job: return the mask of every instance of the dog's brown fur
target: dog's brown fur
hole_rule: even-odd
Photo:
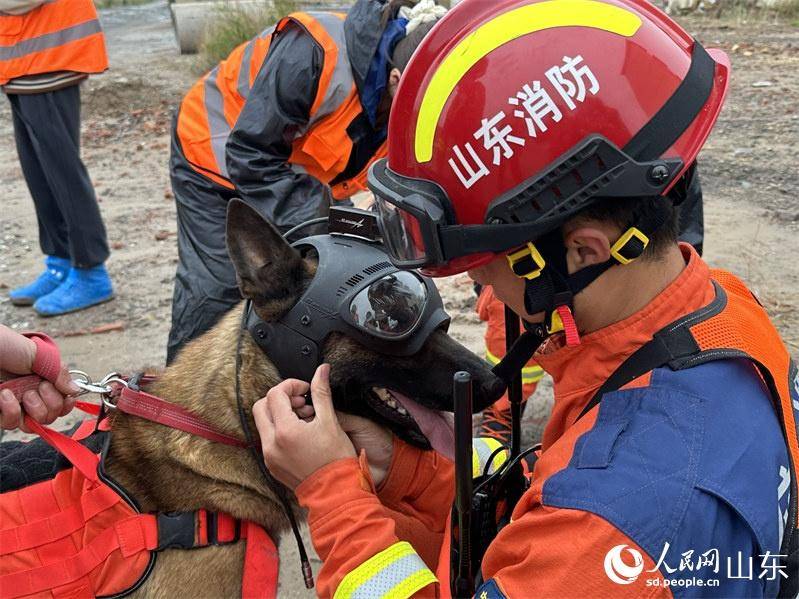
[[[137,418],[119,414],[114,416],[112,444],[107,463],[107,471],[139,501],[144,511],[188,511],[202,507],[259,523],[274,538],[287,527],[287,520],[273,494],[267,487],[251,454],[246,450],[215,443]],[[237,412],[234,390],[235,351],[241,312],[241,306],[226,316],[214,329],[186,347],[174,365],[166,370],[152,389],[153,394],[185,407],[223,431],[243,438]],[[243,561],[242,544],[189,551],[168,549],[158,556],[154,571],[139,593],[146,597],[209,596],[231,597],[239,595]],[[241,380],[242,398],[249,407],[281,378],[248,336],[243,339]]]
[[[204,508],[259,523],[275,539],[289,524],[273,492],[266,485],[250,451],[216,443],[118,412],[112,419],[112,439],[106,465],[107,472],[136,498],[143,511],[188,511]],[[166,400],[181,405],[227,433],[243,439],[235,398],[235,357],[242,310],[240,305],[223,318],[215,328],[186,346],[175,361],[148,390]],[[244,204],[233,202],[229,211],[228,224],[229,251],[238,273],[242,295],[251,299],[261,319],[276,319],[296,302],[315,269],[315,261],[302,259],[273,229]],[[233,545],[192,550],[167,549],[159,554],[153,572],[135,595],[151,597],[240,597],[244,544]],[[447,378],[461,362],[488,385],[492,382],[486,366],[439,330],[416,357],[393,360],[399,371],[416,361],[421,380],[436,362]],[[242,337],[240,378],[243,403],[247,409],[282,378],[247,333]],[[379,357],[343,335],[335,335],[325,344],[324,359],[332,365],[333,374],[357,368],[371,371],[379,367]]]

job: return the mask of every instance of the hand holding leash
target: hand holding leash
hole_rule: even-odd
[[[75,404],[75,396],[80,390],[70,377],[69,373],[61,363],[59,351],[53,340],[41,333],[31,333],[24,336],[0,324],[0,371],[14,375],[22,375],[0,384],[0,426],[6,430],[20,428],[26,432],[30,432],[23,419],[23,412],[39,423],[49,424],[57,418],[70,412]]]

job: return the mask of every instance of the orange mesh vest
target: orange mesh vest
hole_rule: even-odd
[[[151,572],[158,551],[169,548],[188,549],[247,540],[242,595],[249,597],[276,597],[278,556],[276,547],[264,530],[250,522],[240,522],[225,514],[205,511],[170,513],[141,513],[134,499],[104,473],[102,464],[110,433],[107,429],[95,431],[95,421],[85,421],[71,437],[41,426],[36,432],[72,464],[50,478],[0,494],[0,598],[119,596],[138,588]],[[89,438],[93,450],[77,441]]]
[[[103,34],[92,0],[56,0],[44,4],[23,15],[0,16],[0,86],[13,79],[25,76],[60,71],[70,71],[82,73],[99,73],[109,68]]]
[[[242,110],[255,79],[267,55],[273,32],[282,30],[290,20],[300,25],[314,38],[324,51],[323,65],[316,96],[312,105],[307,126],[294,138],[289,163],[294,171],[311,175],[328,184],[346,168],[353,146],[346,129],[362,110],[347,54],[344,33],[344,13],[296,12],[282,19],[275,27],[267,29],[254,39],[239,46],[226,59],[193,86],[181,103],[176,132],[186,159],[197,171],[223,186],[232,189],[225,162],[225,144]],[[368,164],[359,174],[332,187],[334,199],[344,199],[365,188]],[[386,155],[385,142],[370,162]]]

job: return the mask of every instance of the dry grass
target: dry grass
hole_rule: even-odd
[[[213,67],[228,56],[233,49],[242,43],[254,37],[279,19],[296,9],[295,3],[291,0],[274,0],[274,2],[263,2],[262,6],[249,6],[245,8],[232,3],[220,3],[214,8],[215,14],[211,24],[208,29],[200,49],[199,68],[204,71]]]
[[[799,0],[778,0],[774,6],[766,7],[762,1],[752,0],[718,0],[708,12],[718,17],[722,17],[740,21],[787,21],[795,27],[799,22]]]

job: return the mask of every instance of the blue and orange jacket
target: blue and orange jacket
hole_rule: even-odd
[[[796,455],[796,412],[799,408],[799,381],[781,341],[743,285],[727,273],[712,272],[693,250],[683,245],[687,266],[677,279],[641,311],[620,322],[583,336],[580,346],[562,347],[550,342],[537,356],[538,363],[554,378],[555,403],[528,489],[514,509],[511,523],[501,530],[482,559],[479,597],[650,596],[776,596],[784,573],[773,556],[780,554],[783,533],[797,515],[788,516],[789,495],[796,490],[788,448]],[[317,579],[319,596],[449,596],[449,517],[453,495],[453,465],[441,456],[395,441],[394,458],[386,480],[375,490],[364,458],[335,461],[315,473],[296,489],[300,502],[308,508],[312,540],[324,564]],[[598,406],[577,420],[592,396],[621,363],[665,326],[712,303],[716,295],[713,279],[721,280],[733,301],[729,305],[741,344],[774,349],[784,363],[777,375],[782,412],[773,408],[771,393],[751,360],[731,357],[680,370],[658,368],[607,395]],[[700,348],[714,347],[713,329],[704,330]]]

